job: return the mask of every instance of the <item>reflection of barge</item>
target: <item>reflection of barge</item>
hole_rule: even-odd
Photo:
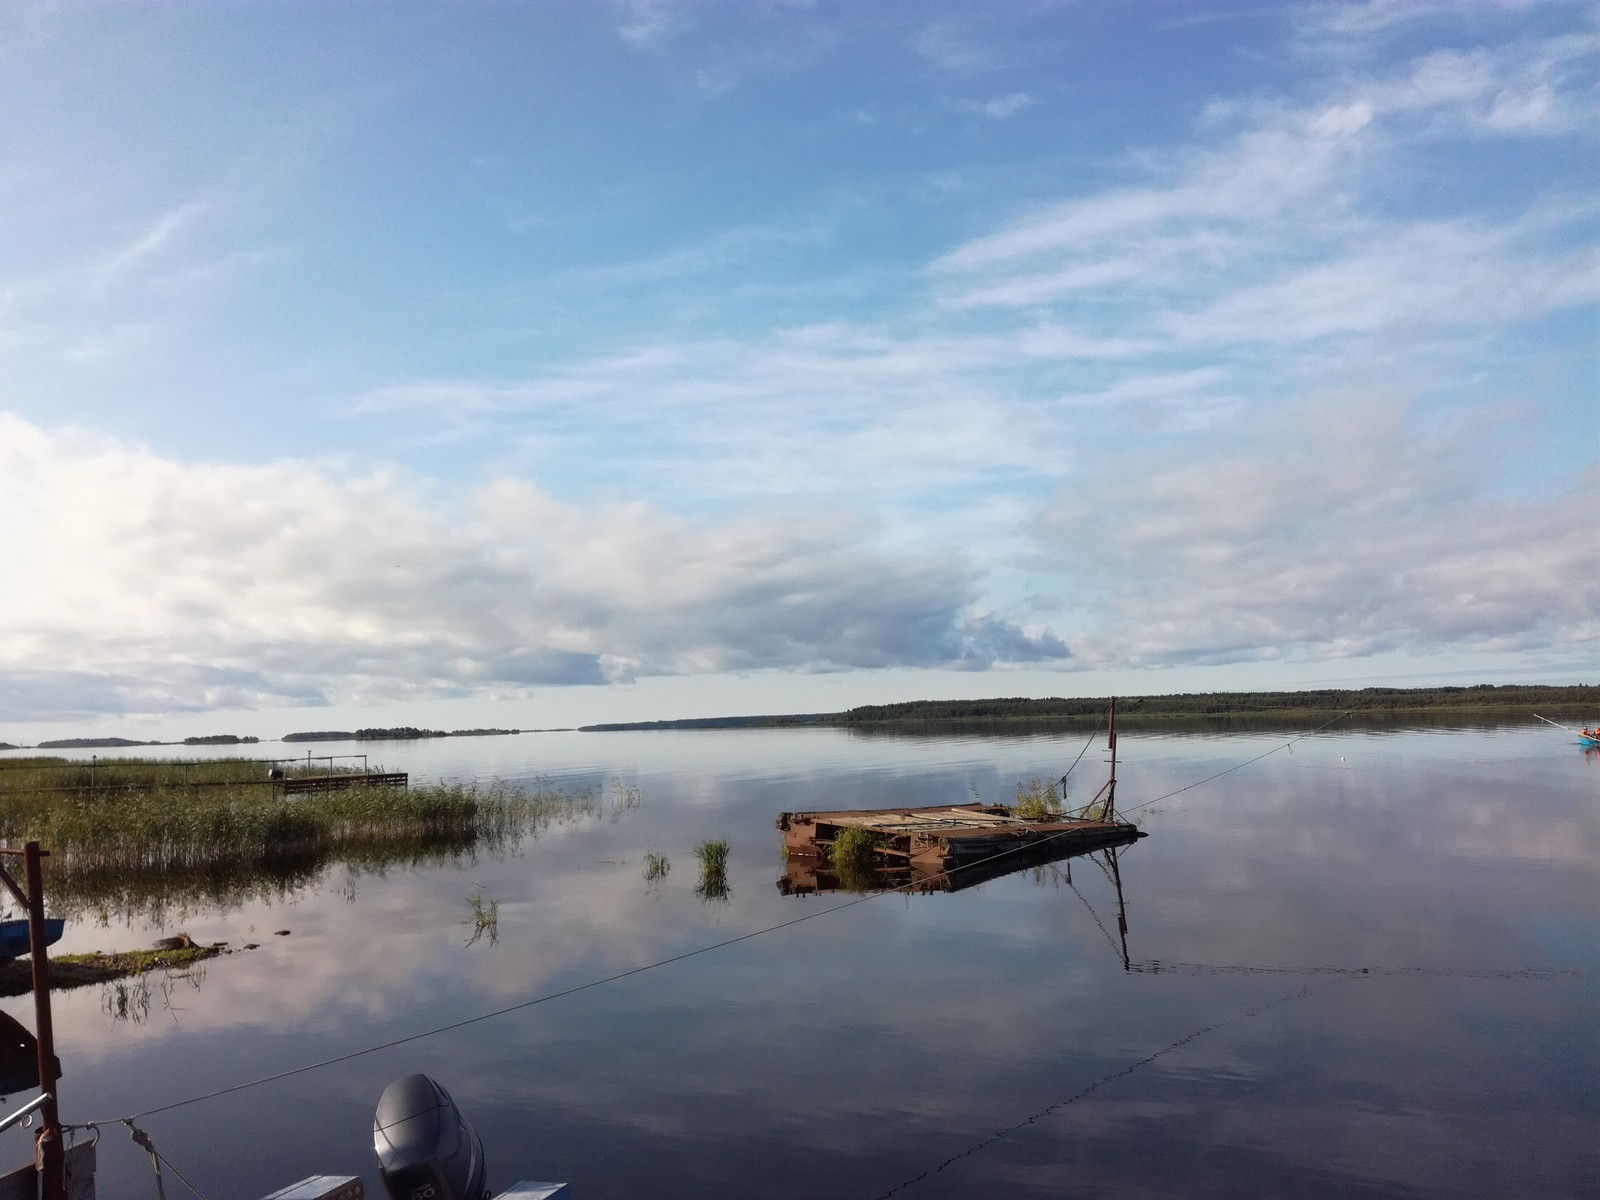
[[[882,863],[934,873],[998,855],[1006,855],[1001,864],[1028,851],[1051,849],[1065,853],[1079,853],[1109,845],[1122,845],[1143,835],[1131,824],[1119,821],[1063,817],[1038,820],[1016,817],[1005,806],[972,803],[928,807],[781,813],[776,825],[784,834],[786,854],[791,861],[829,859],[834,842],[844,828],[858,828],[879,835],[876,853]]]
[[[785,874],[776,884],[783,895],[813,895],[843,890],[855,892],[893,890],[920,893],[953,892],[1021,870],[1079,857],[1098,849],[1112,849],[1129,844],[1146,835],[1129,827],[1120,827],[1127,832],[1109,833],[1090,841],[1085,833],[1075,843],[1065,840],[1011,846],[1010,851],[963,867],[959,861],[949,867],[932,859],[884,862],[867,872],[842,872],[822,856],[789,854]]]

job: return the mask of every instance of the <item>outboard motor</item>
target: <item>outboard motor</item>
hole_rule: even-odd
[[[444,1088],[427,1075],[418,1073],[394,1081],[383,1091],[374,1116],[374,1143],[382,1182],[391,1200],[484,1200],[488,1195],[482,1144]]]

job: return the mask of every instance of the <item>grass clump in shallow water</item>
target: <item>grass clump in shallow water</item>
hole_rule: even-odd
[[[480,887],[468,900],[471,916],[467,923],[473,926],[473,932],[467,943],[470,947],[486,935],[491,945],[496,944],[498,939],[498,900],[486,899],[483,891]]]
[[[695,893],[704,901],[725,901],[730,893],[726,872],[729,853],[729,844],[725,839],[704,840],[696,845],[694,852],[700,864],[700,877]]]
[[[644,856],[644,877],[647,883],[656,883],[665,879],[669,873],[671,865],[668,857],[663,854],[653,851],[647,851]]]

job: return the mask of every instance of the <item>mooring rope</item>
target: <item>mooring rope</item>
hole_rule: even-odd
[[[184,1174],[168,1159],[159,1153],[148,1134],[133,1124],[133,1118],[126,1118],[121,1122],[129,1128],[131,1139],[134,1143],[147,1151],[150,1156],[155,1178],[158,1200],[165,1200],[166,1195],[161,1170],[162,1164],[166,1165],[189,1190],[200,1200],[207,1199]],[[71,1126],[64,1126],[64,1128],[78,1128]],[[93,1123],[87,1127],[94,1128]]]
[[[1062,803],[1065,804],[1066,798],[1066,780],[1082,759],[1099,734],[1105,723],[1105,714],[1102,713],[1101,718],[1072,763],[1058,781],[1062,790]]]
[[[1251,765],[1318,733],[1350,715],[1350,710],[1345,710],[1323,724],[1246,761],[1241,762],[1209,776],[1134,806],[1118,809],[1124,814],[1144,808],[1223,777],[1247,766]]]

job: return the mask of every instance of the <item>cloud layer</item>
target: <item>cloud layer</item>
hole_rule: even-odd
[[[437,697],[519,698],[542,686],[737,672],[1040,666],[1053,670],[1438,655],[1449,672],[1480,652],[1586,671],[1600,650],[1587,513],[1595,507],[1593,306],[1600,297],[1600,208],[1591,197],[1600,32],[1583,4],[1388,0],[1158,16],[1134,6],[877,7],[622,0],[589,10],[520,9],[367,25],[338,10],[262,15],[282,51],[243,62],[215,27],[179,13],[161,27],[130,11],[110,26],[53,8],[0,45],[0,92],[34,117],[0,133],[0,373],[0,521],[0,712],[34,719],[280,704],[372,705]],[[461,39],[459,53],[434,55],[434,32]]]
[[[1258,444],[1243,448],[1212,443],[1213,456],[1200,463],[1141,461],[1058,498],[1041,523],[1045,545],[1075,556],[1089,576],[1105,582],[1091,604],[1106,615],[1096,635],[1077,645],[1086,661],[1095,665],[1355,657],[1396,651],[1526,650],[1600,643],[1600,547],[1593,536],[1594,514],[1600,510],[1600,465],[1549,499],[1511,499],[1493,493],[1485,468],[1525,414],[1479,411],[1459,417],[1453,429],[1418,431],[1411,406],[1390,396],[1333,395],[1297,406]]]
[[[823,671],[892,666],[988,667],[998,662],[1060,661],[1069,653],[1061,641],[976,611],[977,582],[958,558],[882,553],[861,522],[824,512],[698,523],[633,502],[585,509],[559,503],[528,483],[503,479],[456,498],[394,469],[360,468],[343,461],[295,461],[256,466],[178,463],[134,446],[51,431],[0,416],[0,522],[12,532],[0,593],[0,712],[14,719],[99,711],[152,711],[294,703],[358,703],[467,694],[516,695],[539,685],[606,682],[638,675],[786,668]]]

